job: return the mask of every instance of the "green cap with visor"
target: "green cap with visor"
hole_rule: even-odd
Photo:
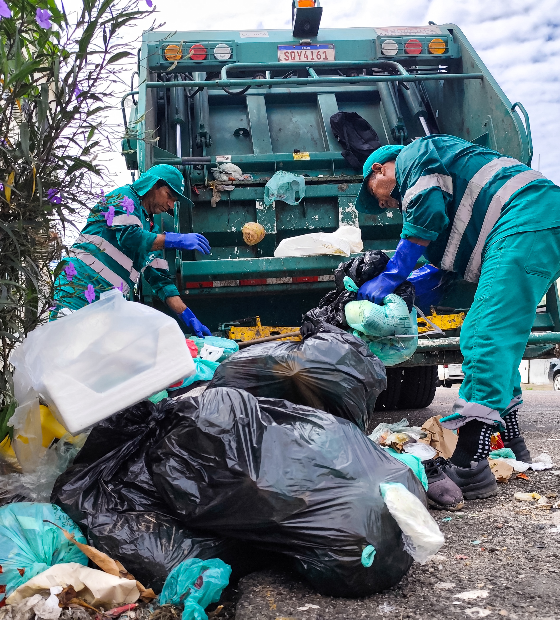
[[[370,193],[368,189],[368,179],[372,171],[372,167],[375,163],[382,164],[396,159],[404,147],[401,145],[386,145],[375,150],[368,158],[363,166],[363,173],[364,179],[356,201],[356,210],[361,213],[374,214],[379,214],[385,211],[379,205],[377,198]]]

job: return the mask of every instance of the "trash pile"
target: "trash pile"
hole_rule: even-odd
[[[318,592],[333,596],[356,597],[375,593],[397,584],[415,560],[423,562],[441,547],[444,538],[426,508],[426,481],[419,458],[407,453],[408,440],[395,444],[388,434],[385,440],[395,457],[365,435],[378,396],[386,387],[385,367],[360,338],[332,326],[300,342],[266,342],[240,350],[236,342],[220,338],[187,338],[162,319],[155,336],[145,326],[153,312],[114,293],[56,322],[41,327],[16,351],[16,379],[20,404],[10,422],[15,433],[2,444],[0,502],[11,502],[0,509],[0,607],[5,604],[0,620],[79,620],[112,618],[158,620],[158,605],[175,609],[168,618],[178,618],[177,606],[182,606],[182,620],[206,619],[205,606],[217,601],[230,580],[278,562],[300,573]],[[54,352],[65,360],[48,366],[43,345],[56,342]],[[138,383],[138,376],[146,376],[152,393]],[[171,340],[169,359],[159,348]],[[67,422],[78,436],[70,436],[62,425]],[[83,401],[92,392],[97,408]],[[410,437],[418,431],[407,427]]]

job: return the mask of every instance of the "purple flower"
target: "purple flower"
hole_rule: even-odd
[[[77,86],[76,86],[73,92],[74,92],[74,96],[76,97],[77,100],[79,98],[83,91]]]
[[[121,203],[122,208],[126,211],[129,215],[133,213],[135,209],[135,205],[133,200],[132,199],[128,197],[124,197]]]
[[[88,284],[88,285],[85,291],[84,290],[84,295],[88,303],[92,303],[95,299],[96,294],[94,288],[92,284]]]
[[[98,202],[103,205],[106,203],[106,199],[103,188],[102,190],[101,188],[99,196],[99,200]]]
[[[48,29],[52,27],[52,23],[50,22],[51,14],[47,9],[43,9],[37,8],[36,13],[36,19],[37,23],[41,28]]]
[[[152,0],[146,0],[146,3],[149,8],[152,8],[153,4]]]
[[[103,216],[106,220],[107,226],[111,227],[113,223],[113,220],[115,216],[115,210],[114,206],[110,206],[107,212],[102,213]]]
[[[59,189],[54,188],[50,188],[47,192],[47,200],[53,204],[61,204],[62,200],[61,196],[58,195],[60,191]]]
[[[10,18],[12,15],[10,10],[8,6],[4,0],[0,0],[0,19],[5,18]]]
[[[64,270],[68,281],[72,281],[73,278],[77,273],[76,269],[73,263],[69,263],[65,268]]]
[[[3,191],[4,190],[4,186],[3,183],[0,182],[0,191]]]
[[[124,284],[122,280],[120,286],[116,287],[115,285],[114,289],[116,290],[119,290],[122,294],[123,292],[123,290]]]

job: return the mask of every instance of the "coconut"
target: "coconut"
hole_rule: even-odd
[[[265,237],[265,231],[262,225],[256,222],[248,222],[242,227],[243,238],[246,244],[250,246],[257,244]]]

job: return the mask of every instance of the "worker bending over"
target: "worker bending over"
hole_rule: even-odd
[[[543,175],[512,158],[452,136],[434,135],[421,138],[404,147],[390,145],[377,149],[364,164],[364,181],[355,207],[362,213],[381,213],[381,209],[401,207],[403,218],[401,240],[384,273],[364,284],[358,292],[358,299],[367,299],[378,304],[410,275],[421,255],[425,255],[431,264],[443,270],[456,272],[467,281],[478,283],[474,301],[461,330],[464,379],[451,415],[441,420],[443,427],[459,430],[457,446],[449,462],[440,461],[441,504],[456,503],[457,498],[446,498],[445,485],[441,480],[443,474],[456,483],[465,499],[486,498],[496,494],[497,485],[488,463],[491,434],[500,429],[506,447],[511,448],[519,460],[530,461],[530,456],[518,426],[518,411],[522,402],[519,367],[535,317],[537,305],[560,273],[560,189]],[[422,280],[434,281],[441,275],[432,267],[411,279],[422,286]]]
[[[98,299],[101,293],[116,288],[127,294],[143,274],[155,294],[174,312],[180,317],[191,332],[200,337],[211,333],[183,302],[169,271],[168,263],[163,257],[163,249],[196,250],[204,254],[210,254],[210,246],[206,238],[199,234],[160,233],[153,216],[173,209],[175,201],[184,196],[184,181],[180,172],[170,165],[156,165],[140,176],[136,182],[114,190],[102,198],[91,211],[86,224],[79,237],[70,249],[68,258],[63,259],[64,267],[55,281],[55,307],[51,315],[51,320],[78,309]]]

